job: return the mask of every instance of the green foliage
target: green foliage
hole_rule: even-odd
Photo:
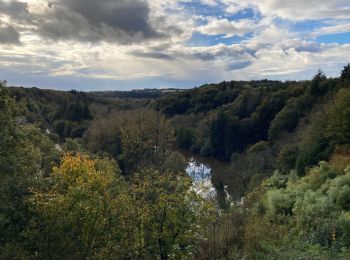
[[[266,207],[265,211],[266,217],[270,220],[275,220],[282,218],[282,219],[286,216],[288,216],[292,214],[292,210],[293,202],[291,195],[287,192],[286,193],[283,189],[279,190],[269,190],[266,194]]]
[[[326,130],[326,135],[333,140],[334,144],[347,144],[350,140],[350,93],[349,89],[341,89],[336,96],[331,106],[329,107],[327,116],[328,122]]]
[[[154,167],[160,169],[164,163],[171,147],[174,142],[173,131],[165,117],[161,114],[153,110],[145,109],[138,109],[140,110],[122,111],[110,114],[107,118],[97,118],[89,128],[85,138],[88,148],[93,152],[98,152],[103,151],[117,159],[124,174],[130,174],[138,169],[148,167]]]
[[[269,131],[268,136],[269,134],[269,139],[277,139],[280,133],[284,131],[288,131],[290,132],[294,130],[298,123],[300,118],[306,115],[306,114],[312,106],[314,100],[312,96],[306,94],[302,96],[295,98],[290,99],[287,104],[276,116],[272,122]]]
[[[68,138],[65,140],[64,149],[67,153],[78,154],[83,154],[85,149],[84,148],[79,139],[72,139]]]
[[[346,212],[346,213],[340,215],[339,217],[338,224],[342,230],[342,237],[341,237],[344,242],[347,246],[350,246],[350,212]]]
[[[122,124],[119,116],[111,114],[106,118],[96,118],[89,127],[86,134],[84,138],[87,148],[92,152],[97,154],[98,153],[104,152],[115,158],[121,153],[121,132],[120,128]]]
[[[241,153],[251,145],[261,141],[269,140],[276,142],[283,138],[283,133],[292,133],[299,124],[322,99],[337,89],[337,80],[327,79],[322,72],[318,72],[312,81],[302,82],[281,82],[275,81],[225,82],[207,85],[191,90],[164,96],[158,101],[157,108],[169,117],[177,130],[176,134],[177,146],[207,156],[211,156],[220,159],[229,160],[233,153]],[[184,120],[191,118],[191,122]]]
[[[306,254],[317,257],[324,257],[328,259],[348,257],[348,250],[345,246],[349,246],[349,227],[348,214],[350,209],[348,192],[350,176],[349,167],[343,172],[338,172],[322,161],[319,166],[312,168],[306,176],[298,178],[292,175],[282,175],[277,172],[270,178],[262,182],[265,189],[262,196],[257,198],[254,203],[255,210],[248,213],[245,229],[250,232],[249,237],[253,240],[246,244],[245,250],[254,255],[264,258],[290,257],[290,259],[295,259]],[[261,222],[270,224],[262,229],[253,229],[250,225]],[[263,240],[259,241],[259,232],[270,232]]]
[[[241,194],[245,194],[246,192],[251,190],[258,185],[259,185],[262,180],[271,175],[275,168],[274,165],[274,159],[273,150],[268,142],[262,141],[251,146],[245,153],[240,154],[236,153],[231,158],[231,162],[229,166],[226,174],[230,174],[230,176],[235,176],[237,180],[236,184],[238,184],[236,188],[238,189],[242,189]]]
[[[154,166],[158,168],[161,167],[163,160],[164,162],[166,152],[170,147],[173,142],[173,137],[172,130],[169,124],[166,120],[164,116],[157,112],[150,110],[140,110],[138,111],[130,111],[121,116],[123,121],[123,125],[120,125],[121,141],[121,153],[118,159],[122,162],[123,169],[126,173],[130,173],[138,167]]]
[[[343,82],[346,83],[350,83],[350,63],[347,64],[349,65],[344,66],[344,68],[341,73],[341,77],[340,77]]]
[[[92,114],[90,110],[91,99],[84,93],[75,91],[65,92],[46,90],[42,90],[35,88],[30,89],[18,88],[11,88],[10,91],[12,95],[16,97],[17,100],[23,100],[28,109],[26,116],[31,123],[40,123],[41,128],[48,128],[52,129],[62,138],[68,137],[77,138],[82,137],[87,127],[88,122],[92,119]]]
[[[65,121],[61,120],[57,121],[56,121],[53,126],[55,130],[59,136],[63,136],[64,135],[65,127],[66,129]]]
[[[324,73],[320,70],[319,70],[317,74],[314,76],[308,89],[309,93],[314,96],[316,95],[320,95],[324,94],[323,91],[322,86],[321,88],[321,83],[327,80],[327,78]]]
[[[122,243],[126,240],[126,231],[122,225],[124,196],[125,186],[116,167],[115,163],[105,160],[92,161],[86,157],[78,155],[74,157],[66,154],[58,168],[54,168],[53,173],[49,180],[50,188],[44,187],[40,190],[34,190],[31,201],[36,216],[32,220],[28,233],[35,249],[40,258],[44,259],[51,258],[82,258],[99,256],[109,247],[111,242]]]
[[[349,64],[342,72],[341,79],[327,79],[320,70],[311,81],[282,83],[278,81],[223,82],[166,95],[155,91],[136,93],[83,93],[75,91],[64,92],[17,88],[8,89],[3,81],[0,86],[0,256],[6,259],[228,259],[301,259],[306,256],[317,259],[349,259],[350,233],[350,167],[336,170],[320,160],[327,160],[334,147],[348,145],[350,128],[349,118],[350,96],[347,86]],[[239,202],[227,200],[221,210],[195,192],[190,179],[184,172],[186,161],[182,155],[174,150],[174,145],[204,155],[232,161],[222,174],[235,177],[231,181],[249,193]],[[218,188],[224,193],[223,182],[214,179]],[[60,150],[69,152],[59,162]],[[146,97],[162,96],[151,103]],[[45,136],[33,122],[47,131]],[[60,138],[50,133],[53,128]],[[55,145],[53,140],[66,142]],[[83,155],[88,150],[90,157]]]
[[[47,175],[51,170],[51,168],[58,159],[59,153],[54,147],[50,139],[42,134],[40,130],[33,126],[27,124],[25,118],[19,116],[24,113],[23,107],[10,97],[5,83],[1,82],[0,86],[0,169],[0,231],[1,235],[0,240],[0,252],[5,251],[9,254],[18,248],[18,244],[24,243],[23,233],[30,218],[30,212],[27,201],[30,191],[30,187],[37,184],[39,176]],[[20,249],[18,252],[24,253]]]
[[[158,256],[162,259],[175,258],[183,258],[191,255],[195,252],[197,244],[201,241],[203,224],[208,223],[213,209],[210,203],[202,199],[192,190],[190,190],[191,182],[188,177],[183,176],[179,177],[169,172],[145,172],[137,174],[133,177],[131,188],[131,193],[132,199],[135,204],[135,211],[133,215],[136,223],[137,245],[136,251],[139,259],[147,259],[153,256]]]
[[[176,142],[179,147],[184,149],[188,149],[189,150],[193,144],[195,137],[194,131],[188,127],[182,126],[176,130]]]
[[[286,174],[290,172],[293,169],[295,169],[295,167],[299,152],[300,152],[298,147],[294,145],[291,145],[283,147],[278,156],[276,164],[277,168]]]
[[[31,204],[34,215],[26,229],[27,247],[40,259],[54,258],[55,259],[82,258],[103,259],[149,259],[155,257],[162,259],[189,257],[196,252],[198,243],[203,240],[203,229],[212,218],[213,205],[203,199],[191,189],[191,180],[186,176],[169,172],[147,171],[133,175],[130,185],[124,181],[115,162],[107,159],[100,159],[92,160],[85,156],[77,154],[64,156],[59,167],[54,168],[52,175],[43,181],[40,187],[32,190],[33,194],[30,199]]]
[[[328,159],[329,156],[333,150],[333,147],[330,145],[328,140],[324,138],[317,138],[319,139],[312,140],[312,142],[307,144],[303,147],[302,148],[297,158],[295,168],[298,174],[300,175],[304,175],[305,173],[306,168],[315,165],[319,161]]]
[[[35,127],[27,124],[25,118],[20,118],[17,103],[8,95],[6,88],[1,87],[2,122],[1,133],[0,168],[1,172],[0,221],[1,234],[0,245],[0,254],[6,258],[41,259],[66,259],[70,258],[85,259],[127,259],[158,257],[162,259],[189,257],[196,253],[198,243],[203,239],[203,228],[211,219],[213,206],[204,200],[191,189],[191,180],[182,173],[186,163],[181,155],[168,149],[172,142],[172,133],[163,116],[153,111],[142,110],[142,113],[126,112],[120,119],[123,124],[116,125],[121,143],[123,161],[135,169],[143,168],[142,173],[136,174],[128,184],[121,176],[121,172],[115,162],[108,159],[98,159],[92,160],[79,154],[84,149],[77,140],[67,139],[62,148],[76,154],[63,157],[60,166],[51,171],[57,161],[59,153],[54,144]],[[145,167],[159,169],[145,171]],[[64,120],[68,125],[75,122]]]

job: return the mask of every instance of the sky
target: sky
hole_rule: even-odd
[[[203,84],[234,80],[270,79],[285,80],[298,80],[311,79],[321,68],[328,77],[338,77],[342,68],[350,61],[350,0],[158,0],[0,0],[0,80],[7,80],[9,85],[67,90],[74,89],[86,91],[111,90],[125,90],[149,88],[192,88]]]

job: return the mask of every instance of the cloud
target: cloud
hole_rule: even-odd
[[[56,4],[61,5],[74,12],[75,12],[88,20],[91,25],[98,27],[103,24],[115,30],[120,30],[134,34],[141,32],[145,38],[149,38],[158,37],[159,35],[149,23],[149,17],[150,9],[146,2],[141,0],[91,0],[88,1],[84,0],[62,0]]]
[[[333,25],[323,27],[318,30],[313,34],[315,35],[319,35],[336,34],[341,33],[350,32],[350,21],[348,22],[346,24],[346,22]]]
[[[248,33],[253,31],[256,26],[256,25],[255,21],[251,20],[246,20],[230,21],[227,19],[225,19],[209,18],[207,24],[199,27],[197,30],[199,32],[208,35],[219,35],[221,34],[230,37],[237,35],[238,36],[243,36]]]
[[[3,14],[9,16],[13,19],[18,20],[28,20],[29,16],[29,14],[27,10],[27,3],[14,0],[8,1],[0,0],[0,14]]]
[[[165,61],[170,62],[175,65],[179,65],[172,61],[189,62],[199,61],[202,62],[212,62],[216,60],[225,59],[245,59],[253,57],[252,54],[252,50],[247,49],[243,48],[238,45],[227,46],[223,44],[219,44],[219,45],[203,47],[194,47],[174,46],[160,52],[157,51],[137,50],[130,51],[128,54],[139,58],[164,60]]]
[[[221,0],[222,3],[226,5],[226,11],[229,12],[234,13],[245,8],[254,8],[266,16],[274,16],[292,20],[300,20],[323,19],[350,19],[350,8],[348,0],[307,0],[309,1],[301,0],[286,1],[276,0],[248,0],[244,1],[236,0]]]
[[[321,19],[332,18],[330,19],[341,18],[350,18],[350,9],[348,0],[311,0],[307,1],[303,0],[286,1],[272,0],[253,0],[254,3],[259,9],[263,14],[277,16],[288,19],[293,20]]]
[[[135,56],[135,57],[146,58],[156,59],[165,60],[172,60],[175,59],[171,56],[167,54],[159,52],[151,52],[137,51],[133,51],[128,54]]]
[[[228,70],[239,70],[247,67],[251,65],[252,63],[252,61],[237,61],[239,62],[235,62],[228,65]]]
[[[56,40],[73,40],[87,42],[105,41],[123,43],[123,44],[135,42],[140,42],[146,39],[153,39],[166,36],[156,30],[151,24],[149,19],[150,9],[146,2],[141,0],[88,0],[60,0],[49,3],[44,1],[29,3],[29,11],[33,18],[38,24],[37,32],[44,37]]]
[[[319,35],[345,32],[349,30],[350,19],[347,12],[350,7],[348,0],[291,1],[261,0],[109,0],[0,0],[0,44],[0,71],[3,76],[10,75],[10,79],[16,79],[16,75],[22,75],[23,83],[27,78],[34,86],[37,78],[45,78],[45,82],[38,80],[38,87],[59,86],[65,83],[67,88],[88,85],[93,89],[93,85],[97,88],[107,81],[109,88],[118,88],[122,85],[132,87],[133,82],[137,82],[137,87],[150,86],[154,87],[181,86],[191,87],[205,83],[227,80],[244,80],[261,78],[286,79],[308,79],[321,67],[328,75],[337,76],[340,70],[348,60],[350,45],[333,43],[321,44],[315,40]],[[200,15],[193,14],[193,6],[207,9]]]
[[[19,44],[20,42],[20,35],[15,28],[10,25],[2,25],[0,20],[0,44]]]
[[[320,44],[312,42],[308,42],[302,41],[302,42],[298,44],[298,45],[294,47],[297,52],[302,52],[315,53],[319,53],[323,51],[324,51],[325,47]]]
[[[246,41],[252,44],[272,44],[284,42],[294,38],[297,38],[298,35],[294,32],[289,31],[287,28],[281,28],[277,26],[272,22],[270,23],[272,24],[264,25],[260,24],[260,30],[255,33],[255,36],[248,40]]]
[[[212,7],[217,6],[217,1],[215,0],[201,0],[201,3],[205,5],[211,6]]]

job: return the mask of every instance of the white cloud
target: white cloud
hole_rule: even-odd
[[[333,25],[327,26],[321,28],[315,32],[314,31],[314,35],[321,35],[334,34],[350,32],[350,21],[346,22]]]
[[[346,19],[350,18],[350,8],[348,0],[292,0],[288,1],[274,0],[247,0],[243,1],[239,0],[221,0],[223,4],[227,5],[227,11],[233,13],[248,7],[253,7],[259,10],[264,16],[274,16],[292,20],[324,19],[328,18],[333,19]]]
[[[218,4],[216,0],[201,0],[202,3],[209,6],[217,6]]]
[[[208,18],[208,23],[205,25],[201,26],[197,28],[197,31],[207,35],[217,35],[222,34],[228,37],[231,37],[236,35],[241,36],[243,36],[248,33],[253,31],[256,27],[256,23],[252,20],[248,20],[230,21],[227,19]]]
[[[255,36],[251,39],[250,38],[247,42],[251,44],[270,44],[281,43],[297,37],[297,34],[289,31],[288,29],[284,28],[280,28],[278,27],[274,24],[270,24],[270,25],[262,27],[261,26],[261,30],[257,32]]]

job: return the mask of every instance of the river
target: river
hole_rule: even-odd
[[[202,156],[184,151],[180,151],[188,162],[186,169],[187,174],[193,179],[194,187],[202,196],[211,198],[216,197],[220,206],[222,207],[226,207],[228,201],[240,201],[244,194],[244,190],[239,176],[230,170],[230,163]]]

